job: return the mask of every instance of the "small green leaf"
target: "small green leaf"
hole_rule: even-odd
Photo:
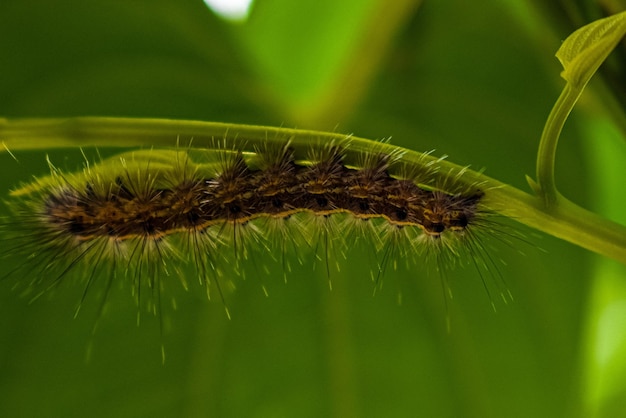
[[[626,11],[606,18],[595,21],[573,32],[563,43],[556,54],[564,69],[561,76],[579,90],[583,88],[609,54],[626,33]]]
[[[528,175],[525,176],[525,177],[529,186],[536,195],[540,195],[541,193],[541,188],[537,182],[532,178]]]

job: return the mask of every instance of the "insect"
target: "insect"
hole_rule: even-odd
[[[455,264],[468,255],[484,265],[492,263],[480,238],[493,223],[484,200],[490,189],[480,182],[464,180],[465,171],[436,176],[438,159],[426,155],[416,161],[404,158],[405,150],[374,141],[354,146],[352,139],[298,143],[288,138],[250,145],[243,141],[216,140],[208,147],[183,147],[128,151],[93,164],[86,159],[83,170],[67,173],[49,162],[50,174],[13,190],[7,203],[11,213],[4,225],[6,239],[11,241],[10,257],[23,260],[9,276],[19,271],[24,290],[35,298],[67,281],[78,281],[85,287],[83,299],[95,283],[105,282],[107,290],[115,281],[129,282],[139,305],[145,301],[155,313],[160,308],[154,303],[176,277],[186,289],[190,277],[199,281],[209,293],[215,285],[223,300],[222,279],[241,273],[240,262],[249,258],[251,248],[267,253],[267,259],[280,260],[287,275],[290,262],[306,263],[308,258],[323,260],[328,275],[332,257],[348,253],[352,236],[370,243],[377,257],[371,269],[377,279],[389,265],[403,259],[434,258],[438,265]]]

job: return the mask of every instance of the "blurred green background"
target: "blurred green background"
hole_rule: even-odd
[[[312,261],[289,274],[285,285],[279,265],[265,271],[250,263],[246,278],[232,277],[237,289],[226,296],[233,319],[228,320],[218,298],[207,303],[203,289],[192,285],[189,293],[170,286],[179,308],[167,311],[162,339],[157,318],[144,314],[136,327],[136,309],[127,289],[114,289],[94,337],[90,334],[98,311],[97,297],[89,298],[77,320],[72,317],[83,288],[63,285],[53,296],[30,303],[11,288],[11,280],[0,282],[0,416],[99,417],[414,417],[626,417],[626,279],[623,266],[520,226],[528,241],[514,248],[494,243],[493,258],[506,260],[499,273],[479,275],[471,266],[446,274],[455,297],[446,303],[441,290],[441,278],[433,269],[401,266],[385,275],[383,289],[373,296],[367,249],[357,247],[330,277]],[[67,0],[62,2],[1,0],[0,9],[0,115],[6,117],[53,117],[91,115],[178,118],[283,126],[343,132],[374,139],[390,138],[395,145],[450,155],[451,161],[486,169],[487,175],[527,190],[524,174],[533,174],[536,151],[543,124],[563,84],[555,52],[569,32],[594,19],[626,8],[623,1],[429,0],[421,1],[341,0],[256,0],[247,19],[232,23],[219,18],[200,0],[103,1]],[[623,126],[624,52],[612,57],[603,77],[594,81],[566,126],[558,156],[557,177],[560,190],[574,201],[624,223],[623,162],[626,155]],[[17,154],[19,162],[0,154],[0,180],[4,198],[11,187],[47,172],[45,151]],[[83,161],[78,149],[49,152],[59,167],[74,169]],[[516,299],[507,305],[496,298],[500,274]],[[21,261],[10,258],[11,243],[5,243],[2,271]],[[160,342],[164,343],[168,359],[161,365]],[[492,290],[495,313],[481,280]]]

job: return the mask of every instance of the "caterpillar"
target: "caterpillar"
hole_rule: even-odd
[[[305,147],[288,138],[250,146],[243,140],[218,140],[208,147],[182,147],[127,151],[94,164],[85,159],[84,170],[66,173],[49,162],[50,174],[13,190],[7,203],[11,214],[4,226],[4,238],[12,242],[10,256],[24,260],[11,274],[19,271],[23,287],[36,298],[69,278],[83,283],[85,296],[95,281],[105,281],[107,290],[115,280],[130,283],[139,304],[146,299],[156,313],[154,298],[142,298],[144,293],[160,295],[174,276],[187,288],[188,277],[195,277],[209,292],[214,284],[224,299],[220,278],[230,274],[240,274],[239,261],[248,258],[250,246],[264,249],[270,259],[280,259],[286,275],[289,269],[287,258],[306,263],[306,253],[312,253],[328,266],[331,253],[345,253],[349,246],[343,237],[354,234],[369,241],[379,258],[373,267],[377,277],[388,264],[418,254],[437,259],[438,264],[455,264],[467,256],[490,261],[480,237],[491,222],[490,211],[484,201],[489,189],[485,184],[464,180],[465,171],[436,176],[439,160],[426,155],[418,164],[404,157],[405,150],[373,141],[367,150],[357,147],[348,136],[341,140],[309,142]],[[333,249],[338,242],[343,244],[338,252]],[[297,255],[287,257],[289,250]]]

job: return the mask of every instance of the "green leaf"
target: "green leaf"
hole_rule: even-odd
[[[547,119],[542,135],[537,156],[537,177],[538,191],[546,207],[556,207],[560,198],[556,187],[555,174],[556,150],[563,126],[590,79],[622,38],[626,32],[626,11],[606,18],[595,21],[577,30],[565,40],[556,55],[561,62],[564,69],[561,74],[567,82]]]
[[[200,287],[167,295],[176,298],[179,307],[164,319],[164,339],[160,339],[158,320],[146,314],[136,328],[136,310],[128,291],[112,288],[108,308],[91,340],[99,298],[89,298],[76,321],[72,317],[83,287],[66,285],[53,296],[30,304],[11,289],[11,282],[0,281],[0,416],[184,417],[299,416],[573,417],[588,416],[585,403],[586,376],[581,372],[583,330],[588,320],[586,305],[597,257],[564,242],[523,230],[529,244],[489,243],[494,269],[482,277],[470,267],[445,275],[455,297],[445,306],[439,274],[419,268],[404,269],[404,259],[384,276],[384,289],[373,298],[369,267],[371,250],[359,244],[329,277],[305,255],[305,265],[295,263],[285,284],[280,267],[267,271],[259,267],[269,261],[261,250],[245,267],[248,277],[229,277],[238,288],[226,295],[234,319],[228,321],[218,297],[208,303]],[[534,34],[529,28],[553,27],[552,23],[529,25],[517,2],[455,0],[425,3],[416,13],[408,11],[379,53],[383,58],[358,95],[349,84],[326,84],[353,71],[354,55],[368,65],[367,41],[359,51],[349,42],[360,29],[376,38],[381,23],[357,10],[350,25],[335,15],[333,4],[309,0],[296,2],[311,13],[287,13],[276,3],[260,0],[252,7],[266,7],[264,22],[231,27],[215,18],[199,1],[162,1],[6,1],[0,8],[0,116],[19,117],[107,115],[181,118],[302,127],[293,115],[318,115],[308,104],[327,103],[346,94],[353,97],[334,118],[330,110],[311,128],[347,132],[370,138],[383,138],[412,149],[450,155],[452,161],[486,169],[487,174],[521,188],[527,187],[523,175],[535,167],[536,139],[557,93],[553,72],[546,70],[545,60],[558,48],[560,37]],[[0,183],[4,192],[47,172],[45,153],[59,168],[76,169],[84,161],[78,149],[18,153],[19,164],[6,153],[0,155]],[[593,204],[590,194],[602,180],[587,178],[586,152],[578,145],[590,133],[573,124],[565,129],[570,140],[558,156],[563,168],[559,188],[578,203]],[[489,287],[508,286],[516,300],[493,311],[481,280]],[[307,72],[299,77],[298,64],[275,52],[295,48]],[[267,51],[257,55],[250,50],[265,45],[251,38],[264,33]],[[1,259],[2,269],[10,269],[17,260]],[[160,342],[166,345],[166,364],[161,365]],[[92,344],[90,363],[83,361],[88,343]],[[451,332],[446,331],[446,315],[451,319]],[[325,44],[339,39],[341,48]],[[332,93],[319,101],[299,98],[320,97]]]
[[[564,69],[560,75],[577,89],[582,89],[588,82],[609,54],[626,34],[626,11],[606,18],[595,21],[577,30],[566,39],[556,54]]]

